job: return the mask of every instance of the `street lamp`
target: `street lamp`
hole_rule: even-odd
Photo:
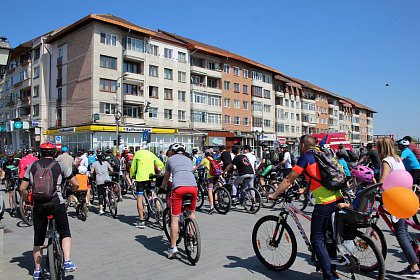
[[[114,113],[116,128],[116,140],[115,144],[117,152],[114,154],[117,154],[119,150],[120,141],[119,128],[119,122],[122,117],[123,114],[122,113],[119,109],[118,96],[118,89],[116,92],[115,104]],[[117,86],[121,88],[121,95],[123,95],[123,88],[118,82],[121,78],[121,84],[123,83],[124,79],[124,78],[128,76],[128,73],[124,73],[122,76],[118,77],[117,82],[116,80]],[[123,104],[121,104],[122,106],[122,110],[123,108]]]
[[[254,138],[256,140],[256,144],[257,156],[263,154],[259,151],[261,139],[264,139],[264,135],[265,133],[262,129],[261,133],[259,130],[257,130],[253,132]]]
[[[6,37],[2,36],[1,38],[0,36],[0,79],[2,78],[6,71],[9,57],[11,50],[12,49],[10,43],[8,42]]]

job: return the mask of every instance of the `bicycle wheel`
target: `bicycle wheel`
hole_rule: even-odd
[[[420,225],[420,211],[419,211],[412,217],[415,224]]]
[[[387,245],[386,240],[382,231],[377,225],[372,223],[366,230],[364,234],[371,239],[382,254],[382,255],[385,261],[386,258],[387,252]]]
[[[93,185],[90,190],[90,203],[93,204],[95,196],[96,193],[95,188]]]
[[[2,219],[5,211],[5,204],[1,194],[0,195],[0,201],[1,199],[0,204],[0,220]]]
[[[165,210],[165,206],[161,198],[157,197],[154,200],[153,211],[155,215],[154,219],[155,217],[156,222],[161,229],[163,226],[163,211]]]
[[[86,203],[83,203],[80,208],[81,208],[80,211],[80,218],[82,221],[86,221],[88,213],[88,208]]]
[[[262,207],[267,208],[272,208],[275,206],[276,202],[275,200],[270,200],[268,199],[268,195],[271,194],[275,192],[275,188],[271,185],[270,185],[267,184],[260,187],[260,191],[262,202]]]
[[[194,265],[199,261],[201,253],[201,242],[200,233],[197,222],[195,220],[188,218],[185,222],[185,228],[186,228],[185,232],[184,243],[187,257],[190,262]]]
[[[222,186],[220,186],[213,189],[213,191],[214,207],[219,214],[223,214],[223,215],[227,214],[230,210],[231,206],[231,198],[230,194],[226,188]]]
[[[296,194],[293,198],[291,202],[294,206],[302,211],[304,211],[308,205],[309,201],[308,197],[307,197],[306,193],[301,193],[303,194]]]
[[[261,206],[261,196],[259,192],[259,191],[254,188],[249,188],[244,191],[243,204],[243,205],[245,209],[248,213],[253,214],[257,213],[260,210]]]
[[[350,263],[345,265],[337,265],[337,273],[341,279],[385,279],[385,263],[381,253],[372,240],[361,232],[357,230],[355,239],[348,242],[346,241],[339,245],[343,250]]]
[[[143,209],[143,220],[145,221],[149,221],[150,215],[149,209],[149,205],[146,200],[146,196],[145,195],[147,194],[144,194],[142,199]]]
[[[28,203],[26,203],[21,197],[21,200],[19,204],[19,213],[24,223],[30,226],[34,225],[33,224],[33,210],[32,206]]]
[[[201,187],[199,186],[198,188],[198,192],[196,205],[196,209],[199,209],[203,206],[205,198],[204,193]]]
[[[252,236],[252,242],[254,251],[262,264],[271,270],[278,271],[282,271],[291,267],[295,260],[297,255],[297,242],[294,234],[291,228],[284,219],[279,221],[279,217],[271,215],[267,215],[258,220],[253,229]]]
[[[165,234],[170,244],[171,240],[171,215],[170,208],[166,208],[163,213],[163,228],[164,230]],[[181,241],[182,237],[180,234],[178,237],[177,243],[178,245]]]
[[[117,199],[114,192],[111,190],[109,190],[108,193],[108,207],[111,214],[114,219],[117,215]]]
[[[48,241],[47,254],[50,277],[51,280],[60,280],[64,279],[64,264],[63,255],[59,242],[56,238],[50,238]]]

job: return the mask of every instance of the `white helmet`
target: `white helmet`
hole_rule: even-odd
[[[78,167],[78,172],[81,174],[86,174],[87,170],[88,169],[84,166],[82,165]]]
[[[398,144],[404,146],[409,146],[410,142],[409,141],[405,139],[400,139],[402,140],[397,141]]]
[[[168,148],[171,150],[175,152],[176,153],[181,153],[185,152],[185,146],[183,144],[179,143],[175,143],[173,144]]]

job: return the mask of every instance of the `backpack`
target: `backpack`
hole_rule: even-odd
[[[280,161],[279,154],[278,152],[271,150],[270,153],[270,161],[272,165],[277,165],[279,162]]]
[[[210,168],[209,172],[211,176],[220,176],[222,173],[222,167],[221,163],[213,159],[206,158],[210,161]]]
[[[32,189],[33,197],[35,201],[44,202],[48,202],[55,196],[57,192],[57,188],[55,184],[53,179],[52,168],[57,162],[53,160],[47,167],[43,166],[38,162],[35,163],[36,170],[34,176]]]
[[[200,156],[194,156],[195,160],[195,166],[197,166],[201,163],[202,159]]]
[[[318,164],[320,171],[322,180],[319,180],[311,176],[310,177],[321,183],[324,187],[330,190],[339,190],[346,187],[347,185],[346,181],[346,177],[339,162],[338,163],[337,159],[328,154],[317,151],[313,152],[315,159]]]
[[[353,151],[349,150],[347,150],[347,152],[349,156],[350,162],[356,162],[358,161],[358,157],[357,156]]]

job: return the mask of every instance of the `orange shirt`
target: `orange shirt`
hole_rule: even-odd
[[[76,176],[75,176],[79,183],[79,187],[78,190],[81,191],[86,191],[88,188],[88,176],[85,174],[76,174]]]

